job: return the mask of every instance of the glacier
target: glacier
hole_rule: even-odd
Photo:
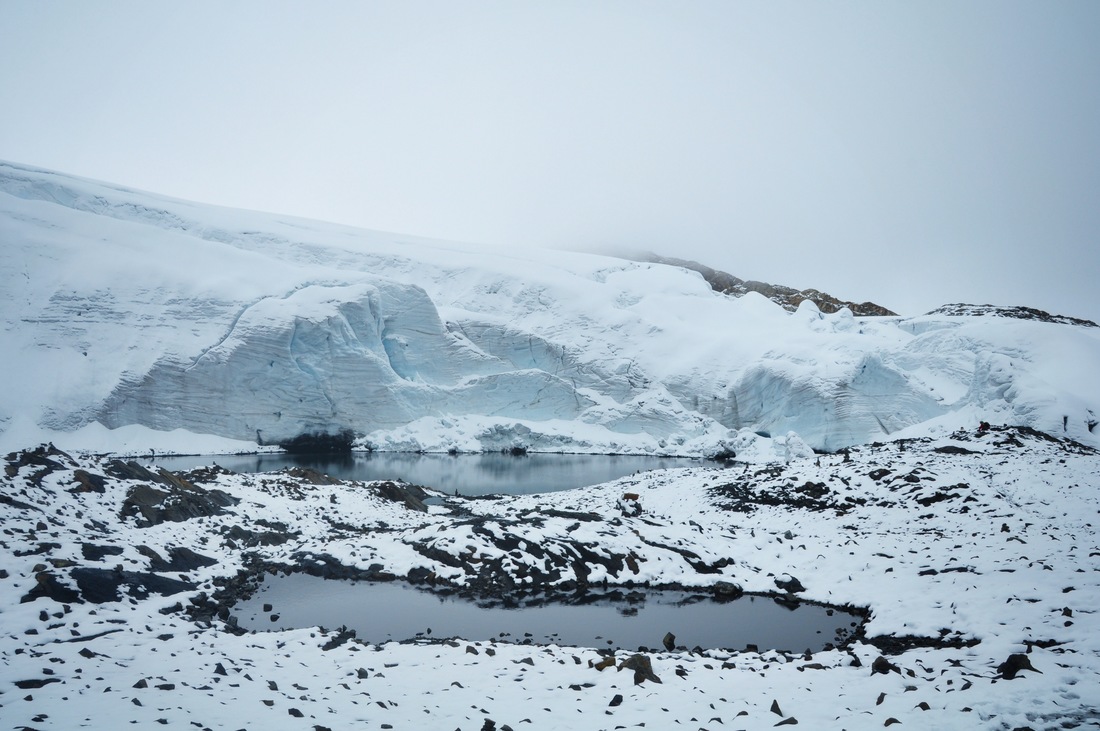
[[[6,265],[0,270],[0,339],[5,387],[0,395],[0,448],[13,449],[43,438],[65,445],[123,449],[135,433],[147,444],[181,443],[182,435],[207,435],[237,446],[273,445],[307,434],[353,434],[358,447],[386,450],[475,451],[494,449],[684,455],[788,455],[839,449],[890,437],[944,433],[982,421],[1026,425],[1099,447],[1100,327],[1014,318],[976,307],[917,316],[855,317],[847,308],[828,315],[806,300],[792,313],[755,292],[736,297],[714,292],[698,273],[676,266],[561,251],[485,248],[193,203],[20,165],[0,162],[0,236]]]

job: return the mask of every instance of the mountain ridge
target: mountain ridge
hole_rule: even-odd
[[[0,392],[0,447],[51,440],[112,450],[133,442],[162,445],[214,435],[235,450],[316,435],[355,435],[355,446],[398,451],[471,452],[502,449],[695,456],[725,454],[777,460],[897,436],[913,436],[982,421],[1026,425],[1096,445],[1095,415],[1100,412],[1100,333],[1070,320],[1019,319],[972,307],[914,317],[860,316],[847,306],[828,313],[808,297],[784,308],[754,290],[735,297],[720,294],[700,273],[665,264],[559,251],[492,250],[180,201],[56,173],[0,164],[0,237],[10,264],[0,271],[0,350],[5,353],[6,389]]]
[[[896,316],[897,313],[873,302],[858,303],[837,298],[814,288],[799,290],[790,287],[751,280],[744,280],[726,272],[715,269],[699,262],[646,252],[635,256],[637,260],[680,267],[700,273],[716,292],[737,297],[753,292],[760,294],[789,311],[795,312],[803,301],[809,300],[822,312],[831,314],[847,307],[855,316]]]
[[[940,314],[955,317],[981,316],[986,315],[991,316],[1038,321],[1087,327],[1098,327],[1097,323],[1086,319],[1054,314],[1035,308],[1020,306],[1007,307],[986,304],[982,305],[962,303],[954,303],[940,306],[927,314],[934,315]]]

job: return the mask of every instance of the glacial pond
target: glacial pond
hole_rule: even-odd
[[[170,471],[181,471],[215,463],[234,472],[247,473],[274,471],[289,467],[307,467],[340,479],[367,481],[376,480],[403,480],[408,483],[435,488],[449,494],[477,495],[494,494],[528,494],[558,491],[608,482],[634,473],[660,469],[721,464],[697,459],[614,455],[538,454],[515,455],[502,453],[465,454],[461,455],[403,453],[366,452],[347,455],[309,455],[282,453],[251,455],[214,455],[158,457],[151,461]]]
[[[701,593],[628,589],[591,592],[576,600],[503,607],[500,602],[481,602],[416,588],[402,582],[357,582],[323,579],[301,574],[266,578],[258,592],[232,609],[242,629],[260,631],[321,626],[331,630],[344,626],[355,630],[359,640],[375,643],[423,638],[546,644],[636,651],[640,648],[662,649],[666,633],[674,634],[676,647],[741,650],[752,645],[762,650],[819,651],[829,644],[841,644],[858,626],[863,618],[843,611],[809,604],[783,604],[771,598],[748,596],[726,601]]]

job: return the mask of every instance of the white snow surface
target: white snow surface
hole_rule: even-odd
[[[604,452],[698,456],[731,450],[770,457],[797,441],[825,451],[899,435],[942,434],[979,420],[1030,426],[1096,446],[1100,433],[1091,429],[1100,413],[1100,328],[981,316],[854,318],[848,310],[824,315],[808,302],[792,314],[754,293],[738,299],[714,293],[698,274],[674,267],[583,254],[527,249],[493,250],[190,203],[24,166],[0,163],[0,339],[5,387],[0,394],[0,451],[48,440],[70,449],[137,453],[149,451],[240,451],[310,433],[353,432],[361,445],[385,450],[474,451],[521,446],[533,451]],[[759,444],[757,433],[779,438],[780,444]]]
[[[184,728],[605,729],[632,728],[763,729],[794,722],[808,728],[1036,729],[1093,728],[1100,722],[1100,493],[1100,462],[1094,449],[1025,429],[995,427],[989,432],[895,441],[781,463],[657,471],[575,491],[484,500],[451,497],[421,513],[383,498],[378,484],[327,481],[310,475],[201,472],[120,477],[106,458],[74,457],[48,449],[8,456],[0,482],[0,724],[5,728]],[[329,648],[337,628],[234,634],[228,618],[188,618],[184,608],[201,605],[250,561],[303,569],[328,564],[468,584],[479,575],[459,567],[496,564],[521,584],[530,571],[579,557],[590,580],[713,587],[721,580],[754,592],[777,592],[776,580],[799,579],[806,599],[868,609],[867,631],[845,647],[813,653],[680,649],[649,654],[659,684],[613,667],[597,669],[603,657],[596,649],[460,639],[370,645],[353,640]],[[148,486],[172,495],[162,505],[217,489],[238,501],[219,512],[151,525],[126,505],[148,504]],[[134,588],[96,603],[86,593],[61,599],[32,594],[49,585],[75,592],[78,570],[138,578]],[[213,561],[205,567],[159,571],[153,561],[177,555],[183,548]],[[1034,668],[1003,679],[997,668],[1016,653]],[[155,579],[187,582],[162,595],[141,590]],[[627,516],[620,503],[631,492],[643,513]],[[289,538],[248,544],[247,537],[277,531]],[[883,645],[888,637],[915,638],[892,650]]]

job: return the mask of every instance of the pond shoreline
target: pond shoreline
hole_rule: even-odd
[[[276,453],[253,455],[201,455],[194,457],[157,457],[156,466],[176,472],[184,472],[213,464],[243,474],[305,469],[343,480],[368,481],[390,480],[430,488],[449,495],[471,496],[545,493],[601,484],[630,475],[654,470],[729,466],[728,463],[712,463],[694,458],[611,455],[532,453],[520,455],[497,452],[458,455],[392,452],[373,452],[344,456]]]
[[[451,727],[478,728],[487,715],[511,724],[573,719],[580,703],[587,727],[681,724],[692,729],[717,714],[738,727],[771,728],[777,713],[814,727],[879,728],[901,718],[920,727],[967,728],[992,717],[1020,728],[1034,716],[1083,722],[1095,715],[1091,698],[1073,693],[1093,687],[1098,676],[1094,536],[1096,452],[1026,430],[993,428],[992,434],[869,445],[826,458],[729,470],[698,468],[647,473],[580,490],[482,499],[445,497],[441,505],[419,506],[407,484],[332,480],[316,473],[237,474],[214,468],[174,473],[127,462],[77,457],[46,447],[10,454],[0,477],[5,550],[0,555],[8,631],[0,644],[5,681],[33,694],[35,704],[4,704],[24,725],[71,728],[87,725],[86,699],[94,694],[144,728],[166,718],[174,724],[237,728],[253,712],[275,728],[291,709],[314,725],[351,718],[398,727],[422,727],[427,713]],[[382,643],[339,626],[250,632],[233,619],[242,599],[269,574],[288,572],[351,576],[514,601],[537,589],[568,600],[582,590],[628,594],[638,587],[675,587],[700,595],[734,584],[749,596],[862,609],[868,624],[835,649],[816,652],[682,649],[692,635],[645,655],[628,650],[429,637]],[[664,643],[647,628],[643,647]]]
[[[396,584],[427,591],[441,598],[459,598],[476,603],[480,606],[509,608],[557,605],[582,605],[607,600],[629,601],[631,596],[644,597],[647,593],[674,592],[703,597],[718,603],[730,603],[740,599],[757,598],[771,601],[788,609],[811,606],[859,619],[857,626],[846,634],[842,641],[826,643],[820,650],[844,649],[853,642],[866,640],[864,625],[871,611],[864,607],[834,605],[808,599],[802,599],[785,592],[745,592],[737,585],[720,581],[708,586],[688,586],[675,582],[655,584],[627,580],[621,583],[601,582],[598,586],[580,585],[570,581],[560,585],[533,585],[510,591],[482,592],[468,586],[437,579],[430,580],[399,576],[375,569],[359,569],[343,565],[329,556],[312,555],[310,561],[297,564],[284,564],[258,560],[232,578],[215,581],[219,588],[206,601],[192,606],[187,612],[194,622],[210,621],[216,616],[226,622],[228,631],[244,635],[253,631],[240,626],[234,612],[243,603],[255,597],[268,577],[283,577],[300,574],[331,581],[371,584]],[[716,649],[736,652],[756,652],[762,649],[750,644],[745,648],[689,648],[693,652]],[[428,638],[420,637],[393,641],[445,641],[452,638]],[[345,632],[347,627],[327,627],[319,625],[322,630]],[[655,653],[659,648],[648,648]],[[319,557],[327,560],[317,563]]]

